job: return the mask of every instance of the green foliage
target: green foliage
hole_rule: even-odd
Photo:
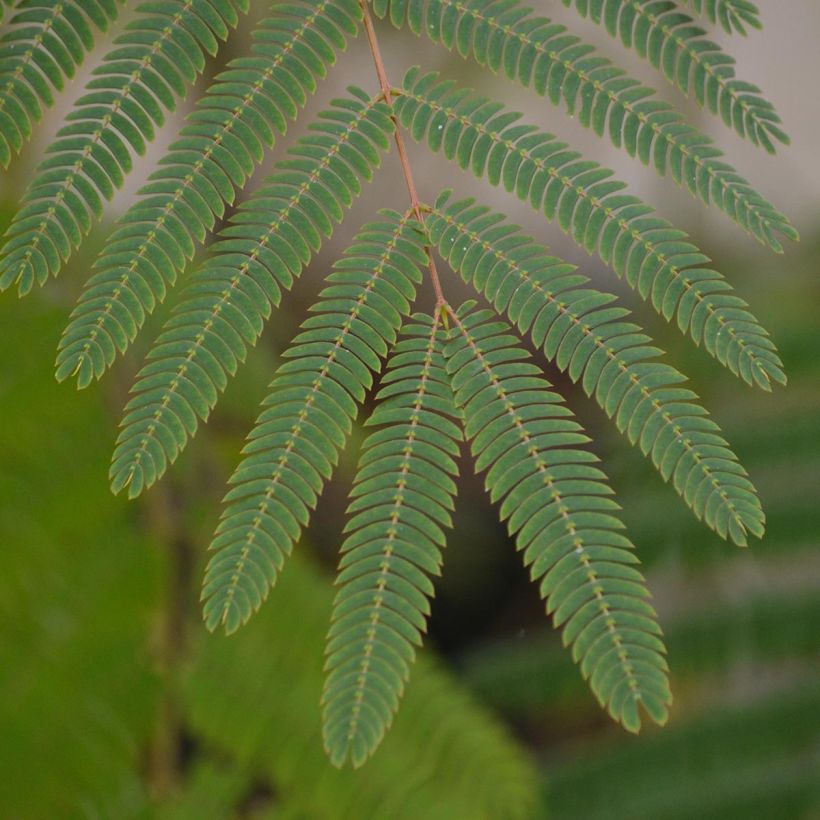
[[[79,388],[100,376],[127,347],[193,255],[197,243],[203,242],[234,198],[275,140],[275,133],[285,134],[288,119],[295,119],[335,60],[335,51],[345,49],[345,35],[356,35],[359,10],[355,0],[325,0],[318,4],[282,4],[273,8],[279,15],[262,21],[255,31],[251,57],[236,59],[217,77],[157,170],[140,192],[141,197],[122,218],[97,261],[98,273],[90,278],[62,338],[57,361],[57,379],[76,376]],[[319,161],[319,136],[302,149]],[[332,189],[325,179],[318,184]],[[347,182],[341,176],[342,193]]]
[[[529,333],[534,344],[574,381],[580,381],[586,394],[593,397],[621,431],[649,457],[664,479],[670,481],[698,517],[725,538],[728,534],[735,543],[745,546],[747,530],[762,537],[764,517],[755,489],[715,423],[709,418],[691,390],[678,386],[687,379],[677,370],[654,360],[661,352],[639,326],[624,321],[629,311],[611,305],[615,296],[583,286],[588,280],[512,226],[503,222],[503,217],[467,199],[450,203],[448,193],[443,194],[432,211],[428,224],[431,239],[451,265],[500,312],[505,312],[522,333]]]
[[[456,325],[444,355],[458,406],[464,410],[465,430],[478,470],[487,470],[485,484],[492,500],[501,502],[500,513],[526,562],[556,626],[563,626],[563,639],[602,706],[629,730],[637,732],[640,727],[639,704],[657,723],[665,723],[671,697],[666,676],[665,651],[642,575],[634,567],[633,545],[620,532],[624,525],[612,514],[618,509],[602,472],[592,465],[596,457],[577,447],[590,441],[536,366],[525,361],[530,355],[517,345],[506,324],[495,321],[492,310],[475,311],[468,302],[452,317]]]
[[[735,77],[735,61],[716,44],[705,38],[706,32],[669,0],[562,0],[566,6],[575,5],[579,13],[603,24],[611,36],[618,37],[627,48],[633,48],[687,95],[692,91],[698,104],[721,116],[726,125],[772,153],[775,149],[774,142],[788,144],[788,138],[779,126],[780,120],[771,104],[761,96],[760,89]]]
[[[514,742],[427,653],[419,658],[394,725],[379,752],[362,770],[334,769],[322,751],[321,715],[316,706],[323,690],[322,647],[331,610],[332,594],[325,579],[295,555],[275,592],[279,606],[267,606],[244,630],[228,639],[217,635],[204,642],[182,685],[190,724],[212,750],[215,761],[228,759],[238,770],[269,782],[284,804],[282,817],[352,820],[383,815],[409,820],[465,818],[484,820],[526,820],[536,815],[535,780],[531,765]]]
[[[384,355],[395,339],[404,316],[408,316],[425,259],[421,235],[410,214],[384,212],[385,221],[366,224],[328,279],[328,284],[284,356],[287,361],[281,365],[243,452],[245,456],[230,479],[230,492],[211,548],[214,552],[203,583],[204,617],[210,630],[221,624],[230,633],[247,621],[263,602],[315,505],[324,481],[328,479],[352,429],[352,423]]]
[[[104,200],[110,200],[132,168],[131,150],[142,156],[164,120],[164,111],[174,111],[177,99],[205,68],[205,54],[213,55],[248,6],[248,0],[170,0],[164,4],[143,4],[141,15],[129,24],[87,86],[89,93],[79,99],[53,144],[46,151],[50,155],[40,166],[8,231],[0,258],[0,290],[16,284],[21,295],[46,282],[49,275],[57,275],[63,263],[91,230],[92,218],[102,216]]]
[[[191,279],[148,357],[151,361],[139,374],[132,390],[135,395],[127,406],[111,469],[113,492],[126,488],[132,498],[153,484],[176,458],[196,430],[198,419],[206,420],[221,391],[258,338],[271,311],[294,281],[361,191],[360,178],[369,181],[380,162],[380,151],[386,150],[392,126],[386,106],[353,89],[350,97],[336,101],[334,107],[320,114],[311,136],[301,138],[289,152],[291,158],[278,163],[277,170],[245,204],[214,245],[210,257]],[[123,305],[115,314],[108,305],[101,310],[108,319],[93,348],[80,338],[72,347],[89,347],[83,358],[99,375],[114,356],[113,335],[120,346],[137,330],[132,314]]]
[[[677,729],[655,736],[642,746],[606,748],[600,756],[584,765],[556,763],[546,794],[558,817],[591,820],[625,819],[682,820],[696,816],[716,820],[741,820],[752,816],[786,820],[815,817],[820,801],[816,744],[819,728],[820,701],[816,686],[775,694],[750,708],[724,707]],[[601,785],[601,791],[584,788],[591,781]]]
[[[44,107],[51,107],[54,103],[53,89],[59,92],[64,89],[66,78],[71,79],[94,45],[94,29],[104,32],[117,17],[123,0],[65,0],[59,4],[47,0],[24,0],[17,4],[9,23],[10,28],[0,39],[0,164],[7,168],[12,158],[31,137],[33,128],[42,119]],[[4,0],[0,16],[7,5],[12,5],[11,0]]]
[[[690,685],[699,678],[710,682],[735,664],[790,664],[797,658],[811,659],[820,653],[820,637],[812,626],[820,615],[820,606],[815,591],[787,595],[750,595],[740,604],[713,605],[670,619],[665,630],[665,641],[672,656],[678,659],[677,677],[682,685]],[[486,701],[519,719],[552,703],[577,702],[576,676],[572,664],[550,634],[541,633],[523,642],[504,642],[489,646],[470,655],[464,663],[465,678]]]
[[[760,489],[767,505],[767,537],[754,554],[720,548],[716,539],[682,517],[675,497],[658,484],[633,451],[625,448],[608,461],[608,472],[618,488],[625,522],[640,550],[644,571],[672,591],[657,598],[672,669],[671,681],[676,697],[669,724],[660,732],[642,732],[639,738],[618,738],[598,717],[598,705],[577,683],[577,673],[556,635],[527,619],[496,640],[484,639],[464,649],[457,667],[476,692],[543,750],[544,798],[553,819],[599,818],[608,820],[769,817],[786,820],[814,818],[820,805],[817,750],[816,685],[820,652],[818,577],[813,535],[820,525],[817,507],[818,402],[817,385],[818,362],[810,350],[814,335],[813,300],[801,282],[785,283],[771,320],[790,372],[790,402],[774,407],[765,394],[745,394],[726,388],[717,369],[701,373],[700,386],[726,420],[727,432],[744,452],[749,469],[767,467]],[[752,286],[766,283],[768,260],[742,256],[725,264],[745,272]],[[617,434],[603,431],[595,437],[604,448],[617,442]],[[816,249],[805,247],[806,275],[813,271]],[[508,594],[516,600],[524,594],[523,581]]]
[[[661,351],[607,294],[482,204],[441,193],[431,206],[418,197],[401,133],[517,197],[598,257],[664,317],[746,383],[768,390],[787,379],[776,347],[743,300],[684,232],[658,216],[607,169],[497,103],[417,66],[393,89],[380,58],[370,11],[527,88],[726,216],[776,253],[797,232],[679,112],[571,32],[512,0],[296,0],[279,4],[255,28],[249,56],[238,56],[217,76],[104,248],[59,345],[56,376],[88,386],[128,348],[277,141],[333,68],[338,53],[364,29],[374,59],[379,96],[355,88],[331,106],[236,213],[184,290],[136,379],[110,469],[112,489],[135,497],[156,483],[209,415],[282,297],[344,216],[395,136],[411,205],[404,215],[389,210],[359,231],[285,354],[231,481],[201,591],[206,626],[234,632],[260,608],[305,528],[385,359],[391,357],[370,422],[384,426],[366,439],[354,490],[327,653],[323,738],[333,764],[365,762],[392,723],[427,616],[453,507],[460,422],[488,489],[594,695],[617,721],[637,732],[644,712],[664,724],[671,699],[659,627],[609,489],[581,430],[499,313],[586,391],[710,528],[739,545],[763,533],[764,512],[745,470],[678,370],[658,360]],[[34,176],[0,252],[0,288],[26,293],[59,272],[165,121],[248,8],[247,0],[173,0],[144,4],[100,64]],[[564,0],[564,4],[597,21],[741,135],[771,151],[787,140],[774,110],[755,87],[735,77],[734,61],[669,0]],[[92,41],[73,0],[51,4],[23,1],[0,58],[0,161],[17,151],[53,94],[78,66]],[[757,9],[745,0],[693,2],[691,10],[735,32],[759,25]],[[450,309],[435,266],[434,249],[493,307]],[[435,296],[433,315],[413,311],[427,268]],[[110,1],[82,10],[101,29],[117,11]],[[244,784],[228,774],[213,780],[228,803]],[[500,816],[480,808],[468,816]]]
[[[477,0],[468,4],[458,4],[452,0],[393,0],[389,3],[391,19],[399,26],[406,15],[411,29],[475,59],[478,63],[549,98],[556,107],[563,103],[568,113],[600,136],[608,134],[612,143],[653,168],[662,176],[668,175],[707,204],[714,204],[742,227],[776,251],[782,250],[776,232],[793,239],[797,237],[788,220],[752,188],[723,158],[710,139],[693,128],[672,105],[652,98],[655,94],[602,57],[592,56],[594,49],[548,19],[528,17],[529,10],[511,2],[498,4],[491,0]],[[491,116],[496,113],[464,101],[462,112]],[[435,76],[430,74],[420,79],[416,90],[426,89]],[[387,13],[385,2],[375,4],[377,12]],[[530,135],[522,125],[515,137]],[[405,78],[405,91],[410,78],[418,79],[414,71]],[[457,90],[451,101],[462,102]],[[438,89],[440,93],[450,90],[446,85]],[[614,190],[619,190],[618,184],[610,180]],[[485,125],[483,118],[472,124]],[[556,151],[569,147],[561,144]]]
[[[676,317],[679,328],[745,380],[767,388],[771,379],[784,383],[782,365],[767,335],[719,273],[701,266],[709,261],[688,239],[684,233],[657,216],[636,197],[620,193],[625,186],[596,163],[588,161],[549,134],[541,134],[532,126],[516,124],[519,116],[448,81],[439,81],[437,73],[422,75],[412,68],[404,80],[404,92],[396,104],[397,116],[417,140],[424,139],[433,151],[441,150],[451,160],[513,193],[552,221],[590,253],[595,253],[668,320]]]
[[[366,423],[382,427],[365,439],[348,513],[353,514],[345,529],[351,532],[342,545],[337,582],[341,587],[335,601],[327,652],[328,675],[324,692],[324,738],[331,760],[338,766],[349,756],[354,766],[361,765],[377,746],[392,720],[426,623],[433,588],[428,575],[440,575],[445,537],[441,527],[452,527],[451,517],[461,433],[443,356],[442,312],[438,310],[432,320],[418,313],[403,333],[409,337],[398,343],[391,354],[377,399],[382,400]]]
[[[762,24],[759,18],[760,11],[750,0],[686,0],[696,14],[707,17],[713,23],[719,23],[727,33],[737,32],[746,35],[745,26],[761,30]]]
[[[399,717],[381,752],[364,771],[335,770],[322,751],[319,701],[322,685],[322,650],[333,597],[326,577],[307,560],[294,559],[277,592],[280,607],[270,607],[246,630],[230,639],[197,637],[196,620],[186,621],[173,675],[164,670],[160,646],[169,604],[179,597],[195,611],[197,570],[182,587],[173,567],[174,539],[151,506],[138,523],[126,503],[93,478],[106,468],[112,424],[101,395],[88,391],[66,406],[46,366],[64,318],[63,309],[35,299],[24,317],[10,301],[0,306],[0,321],[11,344],[1,346],[0,435],[0,622],[4,636],[0,646],[0,765],[17,775],[5,778],[0,793],[0,816],[32,820],[67,817],[168,820],[223,820],[246,813],[254,791],[274,794],[250,815],[257,819],[292,817],[350,820],[377,816],[383,807],[395,818],[530,820],[538,800],[536,776],[526,754],[494,718],[431,656],[420,658]],[[168,698],[192,748],[171,794],[151,794],[151,772],[158,759],[157,738],[168,725]],[[196,531],[200,488],[176,484],[174,515],[185,538]]]

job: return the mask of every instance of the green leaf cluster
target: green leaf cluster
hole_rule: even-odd
[[[295,0],[279,3],[255,27],[248,55],[237,57],[216,77],[103,249],[60,342],[56,376],[86,386],[106,372],[169,293],[273,146],[335,67],[337,55],[363,32],[375,59],[377,94],[355,87],[323,111],[260,187],[244,199],[184,287],[133,386],[110,470],[112,490],[136,497],[156,483],[211,412],[282,297],[335,230],[395,137],[411,200],[407,212],[384,211],[363,226],[339,260],[277,371],[230,483],[201,591],[206,626],[234,632],[261,607],[305,528],[377,377],[383,373],[357,473],[327,648],[323,738],[332,762],[363,764],[390,727],[424,631],[454,502],[459,442],[464,438],[554,621],[600,704],[626,728],[637,732],[643,716],[664,724],[671,698],[660,628],[608,485],[582,430],[522,345],[521,335],[591,396],[629,442],[641,450],[700,520],[739,546],[764,533],[765,516],[748,473],[680,373],[616,300],[482,203],[437,191],[418,197],[404,148],[403,133],[523,202],[608,266],[663,317],[748,385],[769,390],[787,380],[775,345],[748,305],[690,238],[637,197],[607,168],[493,100],[421,67],[409,68],[400,87],[391,87],[378,54],[373,14],[522,86],[727,217],[771,251],[798,237],[794,228],[679,111],[566,28],[512,0]],[[25,293],[58,273],[173,110],[248,9],[247,0],[173,0],[142,5],[100,63],[37,170],[0,250],[0,287]],[[564,5],[595,21],[735,131],[769,152],[789,141],[772,106],[691,16],[670,0],[564,0]],[[80,4],[23,0],[0,50],[0,159],[5,164],[90,47],[91,23],[103,30],[118,8],[113,2]],[[743,0],[690,2],[690,11],[733,32],[760,26],[757,8]],[[490,306],[450,306],[436,268],[436,253]],[[415,298],[426,277],[432,281],[436,307],[420,312]]]

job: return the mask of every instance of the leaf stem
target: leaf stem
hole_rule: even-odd
[[[367,0],[359,0],[363,16],[365,30],[382,94],[386,103],[392,107],[393,92],[382,57]],[[421,203],[419,199],[406,148],[397,119],[391,114],[394,125],[394,134],[401,166],[412,208],[419,223],[424,224],[424,216]],[[430,275],[436,299],[436,306],[442,306],[446,304],[437,270],[430,246],[425,245]]]

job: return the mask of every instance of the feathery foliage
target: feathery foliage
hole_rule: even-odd
[[[276,798],[253,801],[255,818],[320,817],[324,820],[358,820],[387,812],[391,818],[529,820],[537,809],[537,780],[528,756],[500,722],[434,657],[421,657],[388,742],[365,770],[339,771],[330,766],[321,743],[322,651],[333,597],[331,586],[315,563],[295,556],[277,590],[277,606],[268,608],[247,628],[227,641],[195,635],[195,610],[184,621],[191,639],[178,648],[173,675],[164,675],[157,662],[158,616],[186,587],[189,601],[198,581],[195,570],[185,582],[174,571],[174,547],[163,525],[146,516],[136,527],[130,509],[93,478],[107,466],[111,420],[100,391],[87,391],[67,406],[46,366],[55,336],[64,322],[63,307],[43,302],[25,317],[10,300],[0,306],[0,321],[11,343],[0,347],[4,373],[13,361],[25,365],[15,377],[15,391],[1,391],[0,542],[26,544],[26,562],[13,549],[0,550],[0,617],[4,634],[0,647],[0,725],[6,742],[0,745],[0,761],[7,772],[17,765],[19,776],[4,779],[0,795],[0,816],[27,819],[75,817],[221,820],[245,813],[252,790],[274,789]],[[157,724],[173,732],[164,700],[170,695],[176,702],[171,722],[181,721],[191,752],[169,795],[152,790]],[[173,530],[190,544],[192,555],[204,481],[175,481]],[[233,441],[232,433],[210,430],[214,441]],[[55,469],[73,478],[68,483],[50,480]],[[252,420],[252,407],[240,407],[237,418]],[[99,545],[118,544],[100,554]]]
[[[493,101],[419,67],[409,69],[400,88],[392,86],[380,54],[375,14],[531,91],[727,217],[772,252],[798,236],[790,222],[731,166],[720,150],[675,107],[568,30],[513,0],[294,0],[276,3],[252,31],[252,45],[216,76],[105,245],[59,344],[56,378],[88,386],[124,353],[243,191],[240,205],[178,297],[131,391],[110,470],[111,489],[134,498],[156,483],[206,419],[283,297],[378,169],[393,137],[410,202],[404,215],[390,209],[358,231],[282,360],[230,483],[201,592],[206,626],[234,632],[260,608],[307,523],[353,429],[359,411],[389,355],[359,462],[328,643],[324,708],[324,744],[333,764],[363,764],[392,724],[426,623],[454,501],[458,443],[464,434],[490,494],[594,695],[616,721],[637,732],[644,716],[663,724],[670,700],[664,645],[634,551],[586,437],[512,328],[585,390],[710,528],[739,545],[763,533],[764,513],[746,471],[683,377],[614,298],[481,202],[417,189],[403,134],[522,200],[599,258],[665,318],[747,384],[768,390],[787,381],[775,345],[743,299],[686,234],[656,214],[607,169]],[[249,7],[247,0],[173,0],[142,4],[101,61],[35,174],[0,251],[0,287],[25,293],[58,273],[172,112]],[[774,108],[756,87],[736,77],[734,60],[673,0],[563,0],[565,7],[593,20],[734,131],[770,152],[789,141]],[[118,0],[21,0],[0,44],[0,164],[8,164],[93,45],[93,29],[105,30],[118,13]],[[378,93],[352,86],[323,113],[253,194],[243,196],[250,178],[335,67],[337,55],[363,33],[370,49]],[[746,0],[692,0],[689,11],[734,33],[760,27],[758,9]],[[450,308],[434,251],[492,307]],[[428,277],[436,300],[431,315],[418,312],[415,295]]]
[[[10,28],[0,39],[0,165],[7,168],[12,158],[30,138],[34,127],[43,117],[43,109],[54,104],[54,91],[63,92],[66,78],[71,79],[94,45],[94,30],[107,31],[109,24],[117,18],[123,0],[66,0],[56,3],[45,0],[24,0],[18,4],[9,22]],[[9,1],[0,8],[1,15]]]
[[[330,766],[322,749],[321,715],[316,706],[323,688],[322,650],[332,603],[331,587],[314,566],[297,554],[290,563],[275,593],[279,606],[266,607],[247,627],[229,640],[206,640],[182,687],[192,725],[213,749],[235,761],[239,771],[263,773],[293,813],[283,812],[286,817],[321,817],[330,820],[358,820],[362,817],[429,818],[441,820],[464,816],[478,820],[528,820],[535,815],[535,779],[530,762],[510,736],[428,652],[419,657],[394,725],[379,753],[363,769],[338,771]]]
[[[20,209],[6,233],[6,241],[0,254],[0,290],[16,285],[23,296],[36,284],[43,285],[50,275],[57,275],[62,265],[91,229],[92,218],[102,216],[104,200],[110,199],[132,169],[132,150],[142,157],[155,134],[155,127],[164,124],[164,111],[174,111],[177,101],[205,68],[205,55],[217,53],[219,39],[224,40],[248,7],[248,0],[169,0],[164,4],[144,3],[140,16],[129,24],[86,87],[89,93],[80,98],[53,142],[28,189]]]
[[[449,159],[515,194],[549,219],[553,220],[583,248],[598,255],[669,320],[676,316],[678,326],[729,368],[766,388],[771,379],[783,383],[782,364],[766,334],[720,274],[701,266],[709,260],[689,242],[686,234],[658,217],[636,197],[619,193],[626,186],[612,178],[612,172],[584,159],[562,142],[529,126],[516,124],[519,115],[504,112],[501,105],[454,87],[450,81],[439,81],[436,73],[419,76],[413,68],[405,79],[404,92],[396,104],[397,116],[417,139],[424,139],[432,150],[442,150]]]
[[[285,354],[256,424],[243,451],[245,457],[229,480],[233,487],[226,497],[226,506],[211,549],[216,551],[207,568],[203,589],[205,621],[211,630],[221,623],[229,633],[248,620],[266,597],[299,534],[349,435],[360,404],[389,346],[394,342],[403,317],[408,316],[425,259],[421,234],[411,215],[384,212],[384,221],[366,224],[337,266],[302,328]]]
[[[618,508],[592,453],[577,448],[590,440],[535,365],[525,361],[529,356],[503,322],[496,321],[493,310],[477,310],[469,301],[452,316],[456,326],[444,354],[457,405],[463,409],[466,433],[478,470],[487,470],[485,482],[492,500],[501,502],[500,513],[523,556],[557,626],[563,626],[563,639],[602,706],[631,732],[640,729],[640,704],[656,723],[666,723],[669,692],[661,633],[641,573],[634,568],[633,545],[619,531],[624,527],[614,514]]]
[[[428,221],[430,235],[443,257],[500,312],[505,312],[522,333],[529,333],[534,344],[584,388],[616,423],[617,427],[650,458],[665,480],[670,480],[692,510],[723,537],[729,536],[736,544],[745,545],[747,530],[761,537],[764,517],[755,489],[714,421],[710,420],[691,390],[679,386],[686,378],[671,366],[654,361],[661,352],[637,324],[624,321],[629,311],[612,305],[616,296],[583,286],[589,281],[511,225],[503,223],[503,217],[466,199],[449,204],[447,192],[439,200]]]
[[[593,48],[545,18],[529,18],[529,9],[491,0],[478,0],[469,4],[457,4],[452,0],[410,0],[406,7],[409,28],[458,51],[464,57],[472,56],[478,63],[549,98],[556,107],[563,102],[568,113],[600,136],[608,132],[611,142],[652,167],[661,175],[671,174],[674,180],[706,203],[712,202],[742,227],[776,250],[782,250],[774,231],[794,239],[794,231],[789,222],[747,184],[724,159],[710,139],[692,127],[672,105],[652,98],[655,94],[605,59],[593,55]],[[404,19],[405,3],[394,0],[390,5],[391,19],[398,25]],[[452,17],[458,24],[447,24]]]
[[[620,39],[624,46],[632,48],[685,94],[693,93],[698,104],[720,115],[726,125],[771,153],[775,151],[775,142],[788,144],[788,138],[779,126],[780,120],[771,104],[761,96],[760,89],[735,77],[735,61],[716,44],[706,38],[706,31],[699,26],[673,2],[665,0],[563,0],[565,6],[575,5],[579,13],[603,24],[610,35]]]
[[[332,762],[340,766],[348,756],[357,767],[373,752],[392,722],[414,655],[414,645],[420,645],[433,588],[428,575],[440,575],[445,537],[441,527],[452,527],[451,516],[461,432],[443,357],[442,313],[438,309],[433,319],[417,313],[405,331],[406,338],[393,347],[377,398],[382,400],[366,424],[381,426],[364,441],[346,527],[350,534],[343,543],[337,583],[341,586],[335,601],[327,652],[328,673],[324,693],[324,739]]]
[[[392,125],[387,107],[359,91],[322,113],[313,133],[290,150],[291,159],[280,162],[277,171],[243,207],[229,228],[225,229],[206,263],[191,279],[148,357],[150,361],[137,375],[110,471],[114,493],[127,486],[133,498],[162,475],[168,463],[173,462],[196,429],[198,419],[206,420],[226,382],[245,358],[247,346],[255,343],[271,310],[333,230],[333,220],[339,221],[360,191],[360,178],[370,180],[380,161],[380,150],[386,150]],[[97,345],[98,372],[115,351],[111,342],[106,350]],[[110,313],[112,333],[128,323],[130,313],[121,318]]]
[[[251,58],[237,58],[213,83],[166,156],[141,192],[141,198],[122,218],[96,263],[99,272],[90,278],[62,338],[57,361],[57,379],[75,376],[80,387],[101,376],[118,352],[124,352],[146,319],[160,301],[218,220],[264,156],[264,148],[274,146],[276,132],[285,133],[288,119],[295,119],[335,60],[335,50],[345,49],[345,35],[356,35],[358,8],[354,0],[325,0],[318,4],[282,4],[274,7],[277,16],[264,20],[255,31]],[[312,148],[319,156],[318,136]]]
[[[727,33],[737,32],[746,35],[745,25],[758,30],[763,27],[759,17],[760,12],[756,5],[748,0],[686,0],[696,14],[707,17],[712,23],[719,23]]]

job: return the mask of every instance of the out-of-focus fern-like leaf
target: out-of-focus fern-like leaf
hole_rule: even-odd
[[[567,756],[554,759],[545,788],[551,816],[565,820],[633,820],[640,817],[655,820],[686,820],[695,817],[711,820],[742,820],[753,817],[781,820],[815,817],[820,804],[820,769],[817,740],[820,729],[820,691],[815,685],[777,692],[752,705],[722,704],[699,718],[668,727],[666,731],[620,746],[601,743],[582,760]],[[586,788],[591,781],[597,784],[595,789]]]
[[[531,126],[516,124],[520,115],[503,111],[503,106],[439,80],[437,73],[422,75],[414,68],[406,75],[404,91],[396,103],[397,115],[413,136],[479,176],[484,176],[494,185],[502,185],[559,226],[589,253],[595,253],[669,321],[675,316],[680,330],[700,342],[722,363],[752,383],[768,388],[771,380],[783,383],[786,379],[772,341],[718,272],[701,266],[709,262],[684,233],[653,214],[653,210],[636,197],[621,193],[624,184],[612,178],[612,172],[568,149],[567,145]],[[742,364],[730,352],[745,360]]]
[[[275,132],[285,133],[289,120],[296,117],[336,59],[336,51],[346,48],[346,35],[355,35],[360,11],[355,0],[324,0],[316,5],[301,2],[274,5],[275,17],[262,21],[253,33],[252,56],[238,58],[216,79],[154,173],[134,206],[123,216],[95,264],[98,272],[90,278],[61,340],[57,361],[57,379],[76,376],[79,388],[100,377],[137,334],[147,316],[165,298],[166,288],[175,285],[177,276],[232,200],[275,140]]]
[[[230,633],[246,622],[262,603],[305,524],[349,434],[359,406],[398,331],[402,316],[408,315],[426,258],[421,231],[411,215],[385,211],[383,221],[366,225],[337,264],[309,318],[284,356],[287,360],[280,368],[244,451],[245,456],[233,475],[222,518],[210,548],[215,551],[208,566],[203,588],[205,621],[211,631],[221,624]]]
[[[706,32],[672,0],[562,0],[565,6],[573,6],[582,15],[604,25],[610,35],[621,40],[624,46],[632,48],[685,94],[693,94],[698,104],[721,116],[725,124],[744,138],[774,154],[776,141],[787,145],[789,140],[771,103],[764,99],[758,87],[735,77],[735,59],[723,51],[720,46],[706,38]]]
[[[777,233],[795,240],[798,235],[787,219],[749,185],[726,161],[710,138],[694,129],[673,105],[653,98],[655,94],[605,59],[593,55],[593,49],[545,18],[529,18],[527,8],[481,0],[471,4],[457,4],[452,0],[416,0],[407,7],[410,28],[450,47],[455,46],[464,57],[471,55],[481,64],[548,97],[555,106],[563,102],[569,114],[600,135],[608,133],[613,144],[655,169],[662,176],[670,174],[675,182],[706,203],[713,203],[741,227],[778,252],[782,249]],[[389,9],[404,20],[405,3],[396,1]],[[470,112],[470,102],[462,99],[460,89],[450,101],[463,103],[463,112]],[[419,87],[429,89],[433,76],[427,75]],[[498,113],[476,105],[476,109],[490,115]]]
[[[442,314],[438,308],[432,318],[418,313],[391,354],[374,411],[366,424],[381,426],[364,440],[346,528],[350,534],[343,544],[337,584],[341,587],[336,597],[327,647],[327,677],[323,697],[325,746],[334,765],[341,766],[348,758],[356,768],[370,756],[390,727],[426,625],[433,588],[429,575],[439,575],[445,538],[442,528],[452,526],[451,517],[461,433],[443,358]]]
[[[747,530],[761,538],[765,519],[757,493],[717,425],[696,402],[696,394],[680,385],[686,379],[678,370],[656,360],[661,352],[637,324],[625,321],[629,311],[613,305],[616,296],[587,287],[588,279],[574,272],[574,268],[554,256],[497,214],[469,199],[451,202],[446,191],[439,199],[427,223],[430,237],[453,267],[499,310],[505,312],[522,333],[529,333],[537,346],[601,405],[620,430],[650,458],[665,480],[670,480],[694,513],[723,537],[745,546]]]
[[[104,32],[117,17],[124,0],[64,0],[58,3],[47,0],[23,0],[17,5],[0,42],[0,165],[7,167],[11,159],[31,137],[33,127],[42,119],[44,109],[54,104],[53,89],[59,92],[64,89],[66,78],[72,78],[94,44],[94,29]],[[13,3],[7,2],[0,6],[0,17],[7,6]]]
[[[138,374],[125,415],[110,471],[114,493],[126,487],[132,498],[154,483],[184,447],[199,421],[206,419],[228,381],[245,357],[248,345],[254,345],[271,311],[308,262],[361,191],[360,179],[370,180],[388,146],[393,126],[386,105],[355,90],[350,97],[334,101],[334,106],[322,114],[311,135],[301,138],[257,193],[249,199],[215,245],[211,257],[193,277],[148,356],[149,362]],[[95,359],[102,363],[115,346],[110,339],[131,316],[116,319],[110,314],[99,340],[109,340],[110,348],[95,344]]]
[[[770,594],[751,596],[742,602],[699,607],[669,619],[664,628],[664,641],[675,662],[674,683],[690,687],[702,680],[713,687],[715,680],[732,674],[738,666],[764,670],[766,664],[788,665],[796,669],[820,655],[820,636],[814,626],[820,616],[820,601],[814,589],[807,591],[791,591],[788,595]],[[465,678],[487,703],[519,721],[534,714],[565,707],[572,713],[585,694],[577,685],[577,672],[552,635],[545,632],[483,646],[466,656],[462,664]]]
[[[276,590],[276,607],[266,607],[240,632],[228,639],[218,638],[203,641],[183,687],[189,724],[209,745],[270,785],[287,816],[351,820],[367,817],[437,820],[528,820],[537,815],[532,764],[502,728],[425,652],[420,654],[395,722],[380,750],[362,770],[334,769],[323,752],[320,714],[316,707],[324,680],[322,652],[333,597],[327,582],[298,555],[293,557]]]
[[[50,155],[40,166],[5,237],[5,243],[0,254],[0,291],[16,285],[21,295],[46,282],[50,274],[56,276],[64,262],[90,231],[93,218],[101,216],[104,202],[112,197],[132,168],[132,151],[141,156],[154,136],[154,127],[164,123],[164,110],[175,110],[177,100],[205,67],[205,55],[217,53],[219,39],[225,40],[248,6],[248,0],[169,0],[163,3],[143,3],[139,16],[129,23],[86,87],[88,93],[79,99],[56,138],[46,151]],[[173,257],[173,250],[167,243],[163,249]]]
[[[745,25],[759,30],[763,27],[759,17],[760,12],[757,6],[748,0],[686,0],[697,15],[706,17],[713,23],[719,23],[727,33],[737,32],[746,35]]]
[[[619,532],[623,526],[613,513],[619,509],[592,454],[578,446],[590,441],[536,366],[525,361],[530,356],[491,311],[475,310],[469,301],[453,317],[455,326],[444,354],[457,402],[465,414],[465,431],[479,470],[487,470],[485,482],[492,500],[501,502],[500,513],[523,556],[557,626],[563,626],[563,638],[600,704],[629,731],[637,732],[641,726],[640,704],[655,723],[665,724],[670,696],[666,672],[667,668],[658,625],[630,541]]]

